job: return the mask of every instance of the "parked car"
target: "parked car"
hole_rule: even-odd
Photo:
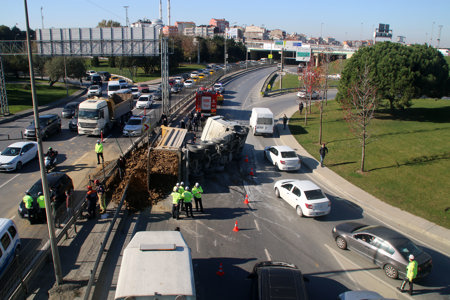
[[[32,160],[38,157],[38,148],[36,142],[17,142],[10,145],[4,150],[0,154],[0,171],[11,171],[18,170],[22,169],[23,165]]]
[[[17,256],[21,248],[21,242],[16,225],[11,219],[0,218],[0,255],[0,279],[12,264]]]
[[[188,88],[193,86],[194,85],[194,81],[192,79],[188,79],[184,81],[184,87],[188,87]]]
[[[281,299],[304,300],[309,299],[306,290],[305,281],[308,281],[294,264],[284,262],[262,261],[254,265],[253,272],[248,277],[252,279],[251,288],[251,300],[258,300]]]
[[[432,257],[414,244],[411,240],[399,233],[389,228],[378,225],[368,225],[356,222],[345,222],[334,227],[332,231],[332,235],[339,249],[350,249],[372,262],[384,270],[386,276],[395,279],[399,277],[404,278],[406,275],[406,268],[409,259],[409,255],[414,255],[415,259],[418,263],[418,269],[417,278],[422,278],[428,275],[432,269]]]
[[[215,83],[213,86],[215,92],[223,93],[225,90],[222,83]]]
[[[136,103],[136,106],[134,106],[138,109],[150,108],[152,105],[153,104],[152,95],[141,95]]]
[[[301,169],[301,161],[298,155],[293,149],[288,146],[267,146],[264,150],[264,156],[269,162],[275,166],[280,170],[293,171]]]
[[[139,136],[146,132],[151,128],[150,119],[148,116],[132,116],[128,121],[124,127],[123,131],[123,135],[126,136]]]
[[[88,91],[87,96],[89,97],[94,96],[98,96],[99,98],[102,94],[102,89],[101,85],[91,85],[88,89]]]
[[[53,172],[47,174],[47,180],[50,193],[55,197],[55,209],[58,210],[60,206],[66,204],[66,199],[65,192],[68,191],[72,192],[74,188],[72,179],[66,174],[62,172]],[[41,179],[39,179],[27,190],[34,199],[37,199],[39,192],[43,192]],[[19,205],[18,211],[19,215],[23,218],[28,218],[28,211],[25,207],[23,202],[21,198]]]
[[[309,99],[309,93],[306,92],[306,90],[301,90],[297,93],[297,97],[304,99]],[[319,93],[315,91],[312,91],[311,95],[311,99],[319,99]]]
[[[47,139],[50,135],[61,132],[61,119],[58,115],[54,114],[47,114],[39,116],[39,124],[42,138]],[[24,133],[24,137],[31,139],[36,139],[36,128],[34,121],[32,121],[29,126],[25,129]]]
[[[138,99],[141,95],[141,93],[138,88],[137,86],[132,86],[131,89],[132,94],[134,99]]]
[[[142,93],[150,93],[150,89],[148,84],[139,84],[138,86],[138,90]]]
[[[297,214],[301,217],[305,216],[314,217],[323,216],[329,214],[331,210],[331,202],[317,185],[311,181],[307,180],[286,179],[277,181],[274,186],[275,195],[279,198],[281,198],[296,209]]]
[[[64,107],[62,111],[62,117],[67,118],[72,118],[75,114],[75,113],[78,108],[79,103],[77,102],[68,102]],[[89,96],[89,91],[88,94]]]

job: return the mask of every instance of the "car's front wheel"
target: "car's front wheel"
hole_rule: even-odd
[[[275,188],[275,194],[277,198],[280,198],[280,192],[278,188]]]
[[[299,206],[296,207],[296,212],[298,216],[303,217],[303,213],[301,207]]]
[[[392,265],[390,264],[388,264],[384,266],[384,270],[387,277],[394,279],[398,278],[398,272],[396,268]]]
[[[23,166],[22,162],[18,161],[20,162],[17,162],[16,166],[16,170],[21,170]]]
[[[336,239],[336,243],[338,247],[339,248],[343,250],[347,249],[347,243],[345,239],[343,237],[339,236]]]

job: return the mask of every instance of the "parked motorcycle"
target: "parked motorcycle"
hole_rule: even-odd
[[[44,160],[45,166],[47,173],[49,172],[56,167],[58,153],[59,152],[55,151],[55,155],[54,155],[53,159],[47,155],[46,155]]]

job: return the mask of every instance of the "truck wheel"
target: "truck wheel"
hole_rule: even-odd
[[[187,147],[190,152],[195,153],[202,153],[204,151],[203,147],[199,146],[201,145],[191,144],[187,144]]]

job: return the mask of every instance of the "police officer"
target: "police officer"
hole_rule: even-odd
[[[180,195],[177,187],[174,187],[171,195],[172,197],[172,218],[180,219],[179,218],[179,207]]]
[[[184,207],[183,194],[185,190],[184,187],[184,182],[181,182],[178,188],[178,191],[180,195],[180,209],[182,210],[186,209]]]
[[[199,211],[199,207],[200,207],[200,211],[203,212],[202,198],[201,198],[203,191],[202,187],[200,186],[198,182],[197,182],[193,188],[192,191],[194,197],[195,203],[195,207],[197,212]]]
[[[409,257],[409,262],[406,268],[406,277],[402,283],[401,287],[397,289],[399,289],[403,294],[407,281],[409,284],[409,294],[412,295],[413,289],[413,281],[416,277],[417,276],[418,264],[416,260],[415,259],[414,255],[410,254]]]
[[[186,212],[186,216],[189,217],[189,211],[191,216],[193,218],[194,218],[193,213],[192,204],[192,200],[193,196],[191,192],[190,193],[189,188],[190,187],[186,186],[183,193],[183,200],[185,207]]]
[[[39,209],[39,216],[45,215],[45,198],[42,192],[39,192],[38,194],[37,201],[36,199]]]
[[[31,192],[26,192],[24,198],[23,196],[23,200],[25,207],[25,208],[29,210],[33,208],[33,204],[34,200],[30,193]]]

